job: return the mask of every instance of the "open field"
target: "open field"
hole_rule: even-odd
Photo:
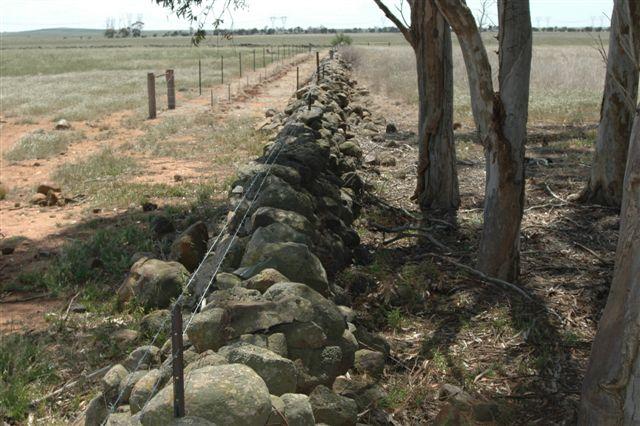
[[[191,46],[188,37],[148,37],[140,39],[105,39],[98,33],[62,33],[56,36],[20,35],[2,37],[0,68],[0,185],[1,243],[16,250],[0,257],[0,346],[13,349],[0,351],[0,419],[27,425],[30,412],[39,424],[68,424],[94,394],[96,388],[82,385],[33,407],[28,404],[71,380],[115,362],[149,336],[130,341],[113,337],[124,329],[140,331],[141,308],[117,311],[113,297],[137,252],[166,256],[168,243],[153,236],[155,218],[166,215],[182,229],[201,219],[214,227],[229,211],[223,201],[237,167],[260,154],[271,134],[256,130],[268,108],[283,109],[295,88],[296,65],[305,79],[315,70],[315,60],[304,53],[277,62],[277,45],[328,45],[333,35],[240,36],[230,40],[207,39],[199,49]],[[372,277],[379,287],[353,302],[359,320],[384,333],[392,344],[394,360],[384,373],[385,408],[404,424],[423,424],[440,410],[436,387],[443,383],[455,383],[482,400],[498,400],[499,424],[552,424],[555,419],[574,419],[578,388],[612,268],[617,226],[614,212],[560,203],[544,190],[545,183],[565,198],[583,185],[590,161],[604,78],[604,66],[595,36],[581,33],[536,33],[534,39],[529,156],[551,159],[550,166],[530,165],[527,170],[527,209],[524,222],[523,286],[535,294],[536,301],[571,319],[563,322],[470,278],[464,273],[422,253],[423,245],[411,239],[386,245],[385,235],[370,228],[375,221],[399,226],[411,220],[402,211],[417,211],[408,199],[413,190],[417,148],[415,137],[417,115],[414,56],[400,34],[352,34],[355,46],[344,52],[354,60],[354,78],[372,91],[362,103],[400,128],[399,146],[389,150],[397,159],[396,167],[368,167],[364,174],[373,189],[357,229],[365,246],[374,253],[371,264],[350,267],[338,277],[346,283],[363,273]],[[463,124],[456,135],[463,206],[457,231],[434,227],[434,234],[472,264],[481,224],[484,171],[483,149],[473,142],[473,126],[461,53],[454,47],[455,120]],[[146,120],[146,72],[175,69],[178,109],[166,111],[163,78],[158,78],[158,120]],[[66,204],[48,207],[29,204],[36,185],[54,181],[69,200]],[[251,68],[254,48],[260,68],[262,47],[271,46],[265,55],[267,81]],[[225,56],[225,81],[232,85],[232,100],[227,102],[227,87],[220,85],[219,56]],[[69,119],[72,130],[53,131],[54,120]],[[198,59],[203,64],[203,96],[198,96]],[[239,79],[238,52],[243,54],[244,79]],[[366,136],[364,149],[379,150]],[[143,204],[159,207],[152,212],[142,211]],[[491,48],[493,34],[484,34]],[[379,200],[397,209],[383,209]],[[213,109],[209,104],[210,89],[214,97]]]

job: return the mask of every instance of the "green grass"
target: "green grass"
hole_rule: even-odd
[[[25,418],[30,409],[30,402],[41,386],[51,382],[56,379],[56,367],[49,359],[42,346],[27,338],[14,334],[6,336],[0,336],[0,344],[3,348],[0,352],[0,418],[19,420]]]
[[[21,138],[12,149],[5,154],[5,158],[10,161],[17,161],[35,159],[45,159],[57,155],[66,151],[70,143],[80,140],[84,137],[83,132],[71,131],[47,131],[41,130],[26,135]]]

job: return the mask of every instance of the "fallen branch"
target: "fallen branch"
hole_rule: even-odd
[[[592,255],[597,259],[601,262],[600,263],[606,266],[610,264],[602,257],[597,253],[591,249],[577,242],[574,242],[574,245],[586,251]]]
[[[533,301],[533,297],[516,285],[506,281],[497,278],[491,277],[480,271],[449,258],[449,257],[434,253],[427,253],[427,255],[433,256],[438,258],[457,267],[466,271],[479,278],[483,281],[488,283],[495,284],[504,288],[510,289],[519,294],[528,300]]]
[[[423,228],[412,225],[407,225],[391,228],[375,223],[371,223],[371,229],[373,230],[386,233],[401,233],[397,236],[384,242],[385,245],[406,237],[423,237],[425,238],[434,245],[446,252],[450,252],[454,251],[436,239],[428,233],[428,229]],[[406,233],[405,231],[415,231],[417,234]]]

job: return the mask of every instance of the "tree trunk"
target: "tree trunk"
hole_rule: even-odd
[[[483,231],[479,254],[479,268],[488,275],[510,281],[516,279],[519,271],[519,241],[524,195],[524,150],[526,132],[532,41],[529,2],[520,0],[500,0],[499,5],[500,33],[500,63],[499,78],[501,93],[494,93],[491,69],[486,51],[471,11],[462,0],[436,0],[438,6],[457,35],[460,43],[468,76],[473,114],[485,149],[486,163],[486,178]]]
[[[622,190],[622,198],[619,236],[614,274],[606,306],[599,323],[583,385],[579,416],[579,425],[640,425],[640,104],[636,106],[634,122],[631,133]],[[628,50],[630,57],[634,58],[636,66],[640,66],[640,2],[623,0],[616,0],[613,7],[618,10],[619,18],[628,19],[631,24],[631,46]]]
[[[409,27],[389,10],[382,0],[373,0],[383,12],[399,29],[405,38],[413,48],[416,57],[419,99],[419,156],[416,189],[412,200],[417,200],[423,213],[454,214],[460,203],[453,132],[453,76],[451,30],[436,6],[436,0],[408,1],[411,9],[411,23]]]
[[[581,201],[596,203],[620,208],[621,203],[624,172],[622,165],[626,164],[629,138],[633,121],[638,90],[638,69],[632,56],[631,25],[627,1],[617,1],[614,5],[611,27],[605,84],[601,108],[601,116],[597,135],[594,155],[589,180],[579,197]],[[640,19],[639,15],[631,19]]]
[[[449,26],[435,5],[434,0],[429,0],[413,7],[412,13],[412,24],[414,29],[413,46],[416,57],[419,100],[419,160],[416,190],[413,199],[417,199],[422,211],[445,215],[455,214],[460,202],[453,131],[453,75],[451,33]]]
[[[623,186],[623,195],[619,239],[616,254],[616,265],[607,303],[598,327],[582,389],[579,419],[579,425],[640,425],[640,105],[638,105],[631,137]]]
[[[509,281],[517,280],[519,273],[520,226],[523,212],[524,194],[524,159],[528,113],[529,86],[532,52],[532,34],[529,5],[529,1],[513,0],[499,0],[499,82],[500,92],[494,107],[494,126],[498,127],[499,137],[498,143],[486,151],[486,180],[483,230],[479,256],[479,269],[489,275]]]

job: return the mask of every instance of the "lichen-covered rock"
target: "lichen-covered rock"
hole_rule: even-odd
[[[240,363],[251,367],[265,382],[271,394],[278,396],[286,393],[295,392],[297,382],[296,375],[296,369],[292,361],[282,357],[267,349],[252,345],[240,345],[221,348],[219,352],[223,357],[224,355],[229,363]]]
[[[127,277],[121,286],[118,291],[118,302],[122,304],[132,301],[139,304],[147,309],[162,308],[168,307],[173,299],[178,297],[182,292],[183,287],[186,283],[188,279],[188,272],[181,263],[173,262],[166,262],[156,259],[142,258],[133,265]]]
[[[192,361],[188,362],[186,367],[184,371],[185,375],[189,375],[191,371],[210,366],[214,366],[227,364],[227,360],[222,356],[218,354],[212,350],[208,350],[196,355],[196,356]]]
[[[129,371],[134,371],[147,368],[158,363],[160,359],[160,350],[158,347],[150,345],[145,345],[137,348],[129,354],[122,364]]]
[[[128,404],[132,390],[136,383],[143,377],[147,374],[147,370],[139,370],[128,374],[120,383],[119,387],[118,392],[120,399],[119,404]]]
[[[202,222],[196,222],[179,235],[173,243],[171,247],[169,258],[178,262],[185,266],[189,272],[193,272],[197,267],[204,257],[207,251],[208,233],[206,225]]]
[[[243,282],[242,281],[242,286],[248,289],[252,289],[257,290],[263,293],[270,287],[275,284],[281,282],[286,282],[290,281],[287,277],[275,269],[269,268],[263,270],[256,275]]]
[[[356,375],[351,375],[347,376],[338,376],[334,382],[332,389],[337,394],[355,400],[359,411],[379,406],[387,396],[386,392],[378,385],[374,379],[368,376]]]
[[[218,289],[223,290],[230,289],[241,285],[242,281],[241,278],[233,274],[223,272],[216,275],[215,281],[215,285]]]
[[[362,157],[363,153],[361,148],[355,143],[350,141],[349,141],[342,143],[340,146],[340,151],[345,155],[358,158]]]
[[[259,291],[247,289],[240,286],[235,286],[227,289],[214,291],[207,296],[207,305],[204,309],[219,308],[223,308],[232,303],[239,302],[251,302],[263,300]]]
[[[129,402],[132,414],[137,413],[142,410],[145,405],[162,387],[169,378],[159,369],[154,369],[149,371],[140,379],[134,385],[129,398]]]
[[[262,379],[250,368],[241,364],[229,364],[227,365],[206,367],[194,370],[186,380],[185,387],[185,401],[186,415],[198,417],[219,425],[232,426],[264,426],[271,412],[271,400],[267,387]],[[170,384],[160,391],[149,403],[141,413],[140,420],[144,426],[168,424],[173,420],[173,410],[172,387]]]
[[[329,295],[327,276],[325,270],[320,261],[309,249],[309,247],[303,244],[287,242],[285,243],[275,243],[265,244],[257,249],[251,260],[251,264],[247,263],[243,260],[242,266],[250,266],[256,263],[265,262],[262,269],[272,268],[276,269],[293,281],[305,284],[323,295]]]
[[[312,408],[307,395],[290,393],[281,395],[281,398],[284,404],[284,412],[288,426],[301,426],[314,425],[315,421]]]
[[[225,325],[225,310],[220,308],[211,308],[203,311],[195,315],[191,324],[187,330],[187,334],[190,340],[198,352],[203,352],[209,349],[216,351],[223,346],[226,340]]]
[[[141,319],[140,324],[140,331],[147,337],[155,335],[159,331],[165,331],[169,330],[170,326],[170,321],[171,311],[164,309],[159,309],[161,310],[156,310],[146,315]]]
[[[121,383],[127,376],[129,374],[127,370],[124,366],[120,364],[116,364],[103,376],[101,380],[102,390],[104,397],[107,401],[112,402],[118,397],[119,389]]]
[[[261,227],[254,231],[247,245],[245,253],[240,265],[249,265],[257,263],[262,252],[262,247],[267,244],[272,243],[292,242],[302,244],[309,246],[311,242],[307,236],[282,223],[273,223],[265,227]]]
[[[103,394],[99,393],[89,402],[85,411],[79,420],[79,421],[75,423],[83,426],[101,426],[103,422],[107,419],[109,412],[107,406],[107,402]]]
[[[266,424],[269,426],[286,426],[287,424],[284,415],[285,406],[284,403],[280,397],[275,395],[270,395],[271,403],[272,404],[271,413],[268,419]]]
[[[358,412],[356,402],[352,399],[341,396],[334,393],[327,387],[321,385],[316,387],[309,396],[309,401],[312,408],[315,421],[319,423],[325,423],[334,426],[356,426]]]

